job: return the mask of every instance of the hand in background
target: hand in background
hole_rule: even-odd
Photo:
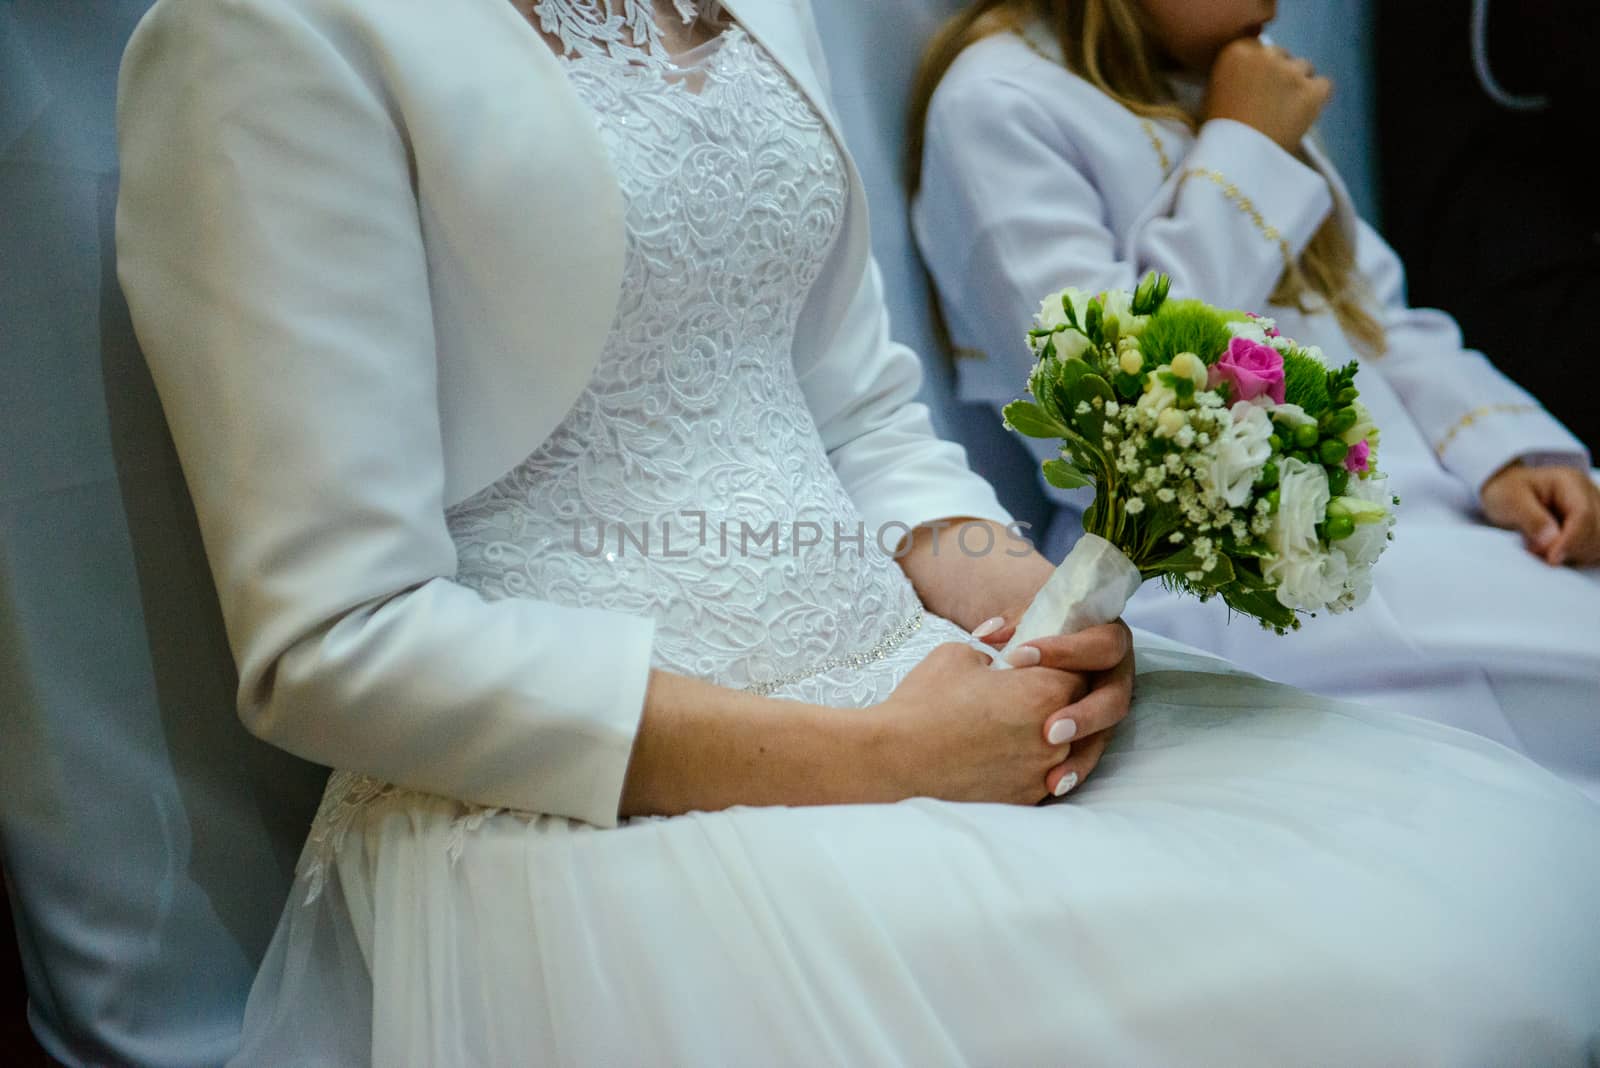
[[[1084,692],[1069,705],[1045,720],[1047,739],[1071,743],[1071,753],[1051,772],[1048,781],[1052,794],[1064,793],[1059,784],[1071,777],[1067,790],[1083,780],[1095,768],[1109,741],[1113,728],[1125,718],[1131,706],[1135,664],[1131,631],[1121,620],[1073,634],[1038,639],[1017,648],[1009,655],[1015,667],[1037,665],[1070,673],[1080,679]],[[975,629],[974,636],[998,649],[1010,639],[1027,606],[1023,604]]]
[[[1331,80],[1317,75],[1311,63],[1276,46],[1267,45],[1255,38],[1242,38],[1225,45],[1212,68],[1204,108],[1204,118],[1228,118],[1253,127],[1290,152],[1295,152],[1333,93]]]
[[[1600,492],[1586,470],[1570,466],[1531,467],[1515,461],[1491,477],[1484,485],[1480,497],[1485,517],[1494,525],[1521,532],[1528,550],[1554,567],[1565,564],[1586,565],[1600,563]]]

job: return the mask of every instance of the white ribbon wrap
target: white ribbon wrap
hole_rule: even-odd
[[[1108,541],[1094,534],[1084,534],[1042,587],[1025,612],[1013,636],[992,664],[995,669],[1010,668],[1004,657],[1018,646],[1037,638],[1075,632],[1116,620],[1142,580],[1139,571],[1121,551]]]

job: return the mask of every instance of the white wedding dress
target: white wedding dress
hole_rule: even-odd
[[[639,821],[604,831],[561,818],[479,808],[336,772],[302,858],[301,876],[251,997],[240,1063],[275,1065],[769,1064],[1584,1063],[1600,1055],[1600,809],[1527,761],[1470,734],[1309,697],[1155,639],[1141,645],[1136,707],[1097,771],[1067,802],[1033,809],[917,800],[890,806],[746,809]],[[967,635],[923,609],[907,579],[872,539],[834,541],[860,522],[822,448],[788,355],[798,313],[842,221],[847,171],[825,124],[758,44],[735,25],[693,54],[667,60],[654,36],[587,18],[594,5],[550,0],[536,8],[573,51],[564,62],[611,150],[628,205],[627,275],[610,340],[589,387],[557,432],[515,471],[450,513],[463,581],[488,598],[527,596],[654,616],[658,667],[779,696],[857,708],[882,699],[937,644]],[[811,522],[826,536],[799,548],[793,532]]]

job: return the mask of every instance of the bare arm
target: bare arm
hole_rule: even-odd
[[[902,543],[899,563],[928,609],[969,630],[1020,605],[1026,605],[1051,574],[1053,565],[1007,528],[991,520],[957,517],[925,524],[911,532],[909,549]]]
[[[838,709],[758,697],[660,671],[653,673],[622,794],[621,815],[670,814],[740,805],[794,805],[891,802],[920,795],[948,800],[1033,804],[1057,786],[1069,746],[1048,736],[1051,721],[1082,694],[1082,680],[1071,672],[1042,667],[994,673],[986,656],[970,647],[953,643],[937,647],[881,704],[865,709]]]

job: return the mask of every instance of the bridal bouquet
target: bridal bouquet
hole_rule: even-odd
[[[1376,464],[1379,435],[1354,387],[1357,363],[1329,370],[1319,349],[1282,337],[1268,317],[1217,309],[1196,300],[1167,300],[1168,278],[1150,273],[1133,292],[1109,291],[1094,297],[1070,288],[1045,298],[1027,340],[1038,359],[1026,386],[1033,399],[1015,401],[1004,409],[1007,426],[1025,436],[1060,440],[1060,456],[1043,464],[1046,480],[1062,489],[1093,485],[1096,497],[1084,516],[1085,534],[1031,604],[1008,648],[1043,635],[1068,632],[1115,619],[1140,583],[1153,578],[1205,600],[1219,595],[1229,607],[1281,633],[1298,628],[1300,612],[1344,611],[1363,602],[1371,588],[1371,569],[1391,537],[1393,499]]]

